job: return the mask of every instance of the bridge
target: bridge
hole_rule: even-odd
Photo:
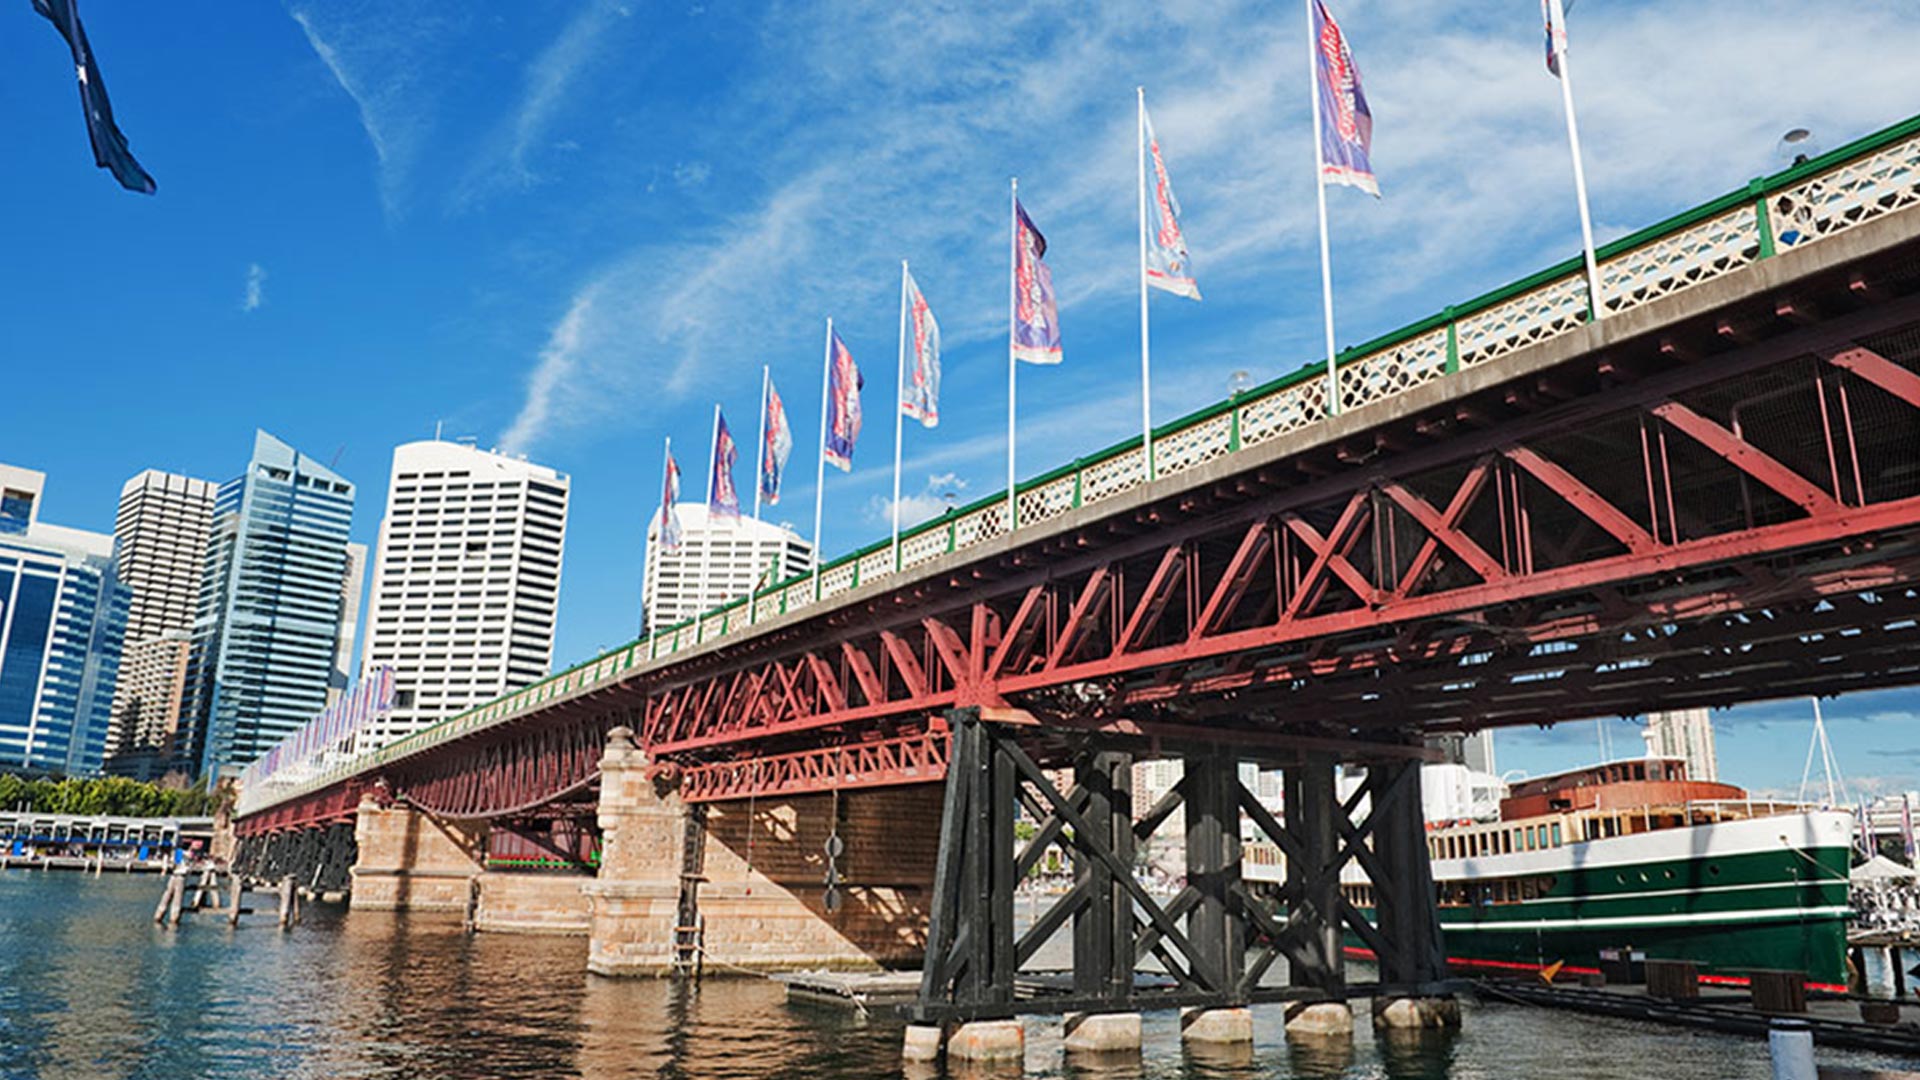
[[[236,813],[244,855],[351,891],[354,907],[464,908],[481,927],[587,933],[593,971],[666,972],[698,955],[747,968],[921,964],[920,1018],[937,1023],[1052,1011],[1297,1002],[1301,1023],[1334,1022],[1354,995],[1410,1022],[1444,1022],[1445,973],[1420,822],[1417,765],[1443,733],[1920,683],[1920,199],[1920,118],[1915,118],[1602,247],[1597,311],[1574,259],[1342,353],[1336,403],[1324,371],[1309,367],[1160,428],[1150,476],[1138,438],[1020,484],[1011,509],[1004,491],[763,592],[659,632],[357,759],[301,777],[268,777],[242,791]],[[1181,809],[1188,884],[1171,900],[1145,894],[1131,875],[1133,851]],[[1078,884],[1016,937],[1012,888],[1053,844],[1073,857]],[[1238,875],[1243,820],[1288,856],[1278,902],[1248,893]],[[1071,925],[1072,977],[1037,998],[1015,979],[1042,944]],[[1181,756],[1187,778],[1160,806],[1132,806],[1132,762]],[[1233,766],[1243,759],[1284,767],[1288,813],[1277,821],[1240,787]],[[1377,984],[1347,982],[1341,935],[1354,934],[1380,959]],[[1374,881],[1377,909],[1362,914],[1340,898],[1338,876],[1352,862]],[[1335,766],[1367,774],[1353,799],[1335,798]],[[1169,977],[1139,987],[1134,961],[1152,955]],[[1015,846],[1016,805],[1038,830]]]

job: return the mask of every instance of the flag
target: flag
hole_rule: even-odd
[[[1553,17],[1552,0],[1541,0],[1542,17],[1545,28],[1546,45],[1545,45],[1547,70],[1556,77],[1560,76],[1559,58],[1568,45],[1565,25],[1556,26]],[[1562,16],[1573,7],[1572,0],[1567,0],[1562,6]]]
[[[823,433],[823,452],[826,462],[844,471],[850,471],[855,447],[862,425],[860,394],[864,381],[847,348],[836,332],[832,334],[829,345],[829,369],[826,429]]]
[[[1361,84],[1361,77],[1343,34],[1321,0],[1313,0],[1315,73],[1320,105],[1320,139],[1322,151],[1322,183],[1348,184],[1378,197],[1379,191],[1370,161],[1372,119]]]
[[[767,386],[766,414],[764,418],[764,437],[760,455],[759,482],[759,493],[769,505],[778,505],[784,468],[791,453],[793,442],[782,400],[770,380]]]
[[[737,459],[737,447],[722,415],[716,408],[715,442],[712,455],[712,473],[708,510],[710,519],[722,518],[739,519],[741,512],[739,496],[733,480],[733,467]]]
[[[667,455],[662,503],[659,543],[665,552],[678,551],[683,541],[683,530],[675,509],[680,493],[680,470],[669,451]]]
[[[940,376],[940,333],[938,323],[909,272],[906,279],[906,302],[908,306],[908,344],[912,364],[909,383],[902,388],[901,409],[905,416],[918,420],[926,429],[938,426],[938,400]]]
[[[1912,813],[1912,807],[1910,797],[1903,793],[1902,798],[1902,805],[1901,826],[1904,851],[1908,860],[1911,864],[1916,856],[1916,837]]]
[[[68,44],[75,67],[84,116],[97,166],[109,169],[125,189],[152,195],[156,189],[155,180],[145,172],[132,155],[126,139],[115,124],[103,80],[77,12],[77,0],[32,0],[34,9],[51,22]]]
[[[1142,116],[1153,173],[1151,201],[1155,226],[1149,233],[1146,273],[1148,284],[1169,292],[1197,300],[1202,299],[1191,270],[1190,257],[1178,219],[1180,211],[1178,200],[1173,194],[1158,142],[1143,105]]]
[[[1062,357],[1056,302],[1049,266],[1043,261],[1048,243],[1016,199],[1014,230],[1015,262],[1014,273],[1014,323],[1012,333],[1012,350],[1016,359],[1037,364],[1058,364]]]

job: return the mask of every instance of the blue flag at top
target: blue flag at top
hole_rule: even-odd
[[[1016,359],[1034,364],[1058,364],[1063,359],[1055,295],[1049,267],[1043,260],[1047,250],[1046,240],[1016,198],[1015,207],[1012,353]]]
[[[851,471],[852,458],[862,425],[860,392],[865,383],[846,346],[835,331],[830,338],[827,412],[822,451],[826,462],[844,471]]]
[[[1370,161],[1372,118],[1361,84],[1361,78],[1345,37],[1321,0],[1314,0],[1312,29],[1317,92],[1319,101],[1322,182],[1350,185],[1378,197],[1379,189]]]
[[[32,0],[34,9],[52,23],[69,45],[92,149],[98,166],[109,169],[125,189],[153,195],[157,185],[133,157],[126,139],[115,124],[102,77],[77,12],[76,0]]]
[[[734,483],[732,470],[737,458],[737,447],[722,415],[716,409],[716,435],[712,458],[713,468],[708,509],[709,517],[738,519],[742,515],[739,495]]]

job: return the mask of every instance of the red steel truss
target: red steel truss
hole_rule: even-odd
[[[1910,299],[1757,340],[1723,323],[1706,340],[1650,339],[1435,417],[1419,417],[1363,447],[1230,478],[865,607],[818,628],[690,662],[650,683],[643,738],[654,755],[692,760],[754,756],[871,725],[930,716],[956,704],[1017,708],[1053,727],[1100,727],[1130,719],[1341,735],[1377,725],[1429,732],[1914,682],[1920,518],[1920,305]]]
[[[1041,741],[1066,746],[1082,729],[1153,739],[1222,738],[1274,748],[1416,741],[1417,734],[1920,683],[1920,295],[1920,269],[1895,258],[1798,282],[1794,295],[1757,294],[1688,323],[1612,331],[1595,350],[1528,367],[1471,369],[1447,390],[1342,418],[1330,436],[1201,467],[1104,512],[902,578],[901,586],[780,620],[726,648],[702,650],[380,770],[394,796],[447,817],[511,818],[588,795],[608,729],[631,726],[656,762],[681,771],[686,798],[705,800],[936,780],[945,770],[944,710],[978,705],[988,717],[1032,723]],[[311,799],[273,815],[324,813]]]

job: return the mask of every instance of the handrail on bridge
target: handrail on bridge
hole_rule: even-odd
[[[1340,402],[1329,410],[1324,365],[1317,362],[1154,429],[1154,479],[1172,476],[1574,330],[1591,320],[1582,261],[1574,257],[1338,354]],[[1920,202],[1920,116],[1915,116],[1598,248],[1604,315],[1615,315]],[[1008,534],[1006,495],[992,494],[902,533],[897,553],[889,539],[864,547],[822,566],[819,573],[795,577],[671,626],[335,767],[300,786],[276,790],[256,804],[243,790],[237,812],[244,815],[412,754],[563,696],[617,679],[640,666],[852,591],[885,583],[907,569]],[[1017,527],[1031,527],[1147,483],[1142,440],[1136,436],[1017,485]]]

